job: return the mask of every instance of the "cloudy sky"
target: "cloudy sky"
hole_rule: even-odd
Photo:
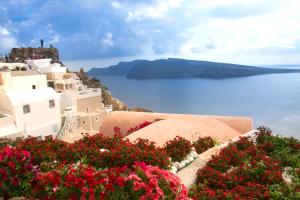
[[[237,63],[254,65],[277,64],[300,64],[300,0],[142,0],[8,0],[0,0],[0,54],[4,55],[13,47],[28,46],[37,47],[41,38],[45,39],[45,46],[52,44],[59,49],[62,60],[75,68],[79,66],[92,67],[104,67],[122,60],[164,58],[169,57]]]

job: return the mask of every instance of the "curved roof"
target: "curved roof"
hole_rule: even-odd
[[[164,145],[166,141],[173,139],[176,135],[181,136],[191,141],[192,141],[201,136],[210,136],[222,141],[226,141],[242,134],[252,129],[252,119],[245,117],[216,116],[200,115],[167,114],[161,113],[128,112],[127,112],[121,111],[116,111],[111,113],[108,117],[106,117],[102,125],[101,130],[105,135],[113,135],[113,127],[119,126],[122,132],[126,133],[128,129],[140,124],[145,121],[152,122],[159,118],[160,120],[127,136],[129,140],[133,141],[138,138],[144,138],[156,142],[156,144],[160,146]]]

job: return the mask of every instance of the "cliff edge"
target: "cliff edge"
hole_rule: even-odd
[[[128,110],[128,106],[125,103],[118,99],[112,96],[111,92],[109,91],[107,87],[103,86],[99,80],[95,78],[88,76],[84,71],[82,67],[79,72],[77,74],[83,83],[84,84],[88,86],[90,88],[101,88],[102,92],[102,101],[104,105],[112,105],[114,111],[126,111]]]

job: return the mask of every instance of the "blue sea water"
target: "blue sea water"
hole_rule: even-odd
[[[265,125],[271,128],[274,132],[278,134],[300,138],[300,73],[294,74],[280,74],[264,75],[240,78],[222,79],[166,79],[138,80],[131,79],[121,76],[97,76],[101,83],[108,87],[112,94],[123,101],[131,107],[141,107],[149,109],[156,112],[181,113],[188,114],[220,115],[247,116],[254,118],[254,127]]]

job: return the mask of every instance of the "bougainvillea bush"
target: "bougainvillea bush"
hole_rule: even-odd
[[[93,168],[81,165],[77,166],[71,165],[58,171],[53,171],[39,174],[33,181],[32,196],[41,199],[112,199],[128,199],[132,200],[143,199],[187,199],[188,193],[186,187],[182,185],[177,177],[169,172],[153,166],[148,166],[142,162],[135,162],[131,168],[127,168],[126,166],[120,167],[109,168],[105,170],[98,171]]]
[[[208,149],[214,147],[216,145],[216,141],[211,137],[207,136],[205,137],[200,137],[196,140],[193,142],[193,146],[198,154],[200,154],[204,152]]]
[[[198,170],[197,175],[197,183],[190,191],[190,196],[194,199],[300,199],[300,182],[298,178],[300,155],[299,141],[292,138],[284,138],[277,136],[272,136],[271,131],[264,127],[260,127],[256,139],[252,139],[248,137],[243,137],[238,141],[229,145],[220,152],[218,156],[213,156],[206,166]],[[283,178],[284,167],[291,166],[293,177],[292,183],[286,183]]]
[[[129,168],[135,161],[145,162],[149,165],[157,166],[164,169],[168,169],[170,166],[169,156],[163,148],[156,147],[154,143],[150,143],[144,142],[142,148],[142,142],[138,141],[132,143],[119,134],[116,134],[112,137],[107,137],[100,133],[92,136],[85,134],[83,138],[71,144],[55,139],[50,136],[42,140],[35,137],[29,137],[13,143],[16,148],[20,150],[26,150],[31,153],[31,159],[34,165],[39,165],[42,171],[48,171],[53,169],[60,164],[71,164],[79,161],[85,164],[90,165],[96,168],[117,167],[121,167],[126,164]],[[100,149],[105,149],[108,151],[100,151]]]
[[[130,175],[134,171],[146,182],[141,184],[142,190],[135,193],[134,189],[120,187],[119,190],[125,192],[125,196],[133,193],[139,197],[146,195],[146,199],[152,195],[168,195],[174,199],[180,199],[182,192],[176,191],[175,177],[163,170],[170,168],[170,163],[169,156],[163,148],[156,147],[155,143],[149,141],[144,139],[139,139],[132,143],[121,135],[117,134],[112,137],[106,137],[102,134],[98,134],[91,136],[86,134],[82,139],[70,144],[51,137],[47,137],[43,139],[32,137],[20,139],[0,148],[0,182],[1,186],[0,193],[0,197],[4,197],[23,196],[30,197],[35,194],[44,195],[42,191],[46,191],[50,198],[54,197],[58,199],[63,198],[80,197],[79,191],[85,191],[89,194],[92,190],[99,191],[95,188],[87,191],[82,181],[89,181],[89,173],[98,175],[104,173],[105,177],[101,177],[101,181],[97,183],[93,182],[95,177],[90,177],[95,187],[104,187],[102,182],[112,181],[114,177],[108,172],[114,172],[114,170],[126,168],[126,173],[118,175],[120,179]],[[73,179],[77,185],[73,186],[63,185],[58,185],[72,176],[81,176]],[[137,171],[137,162],[143,162],[144,169],[150,169],[143,172]],[[114,192],[115,182],[111,182],[111,196],[118,195]],[[146,179],[152,172],[157,174],[157,180],[153,179]],[[53,194],[48,189],[53,186],[53,192],[58,191],[57,196]],[[150,190],[152,186],[155,187],[155,191]],[[128,186],[129,180],[125,180]],[[183,187],[182,191],[186,191]]]
[[[0,150],[0,197],[9,198],[12,194],[15,196],[21,196],[25,195],[29,193],[31,188],[30,181],[36,176],[37,172],[31,161],[29,152],[24,150],[20,150],[7,146]]]
[[[182,137],[178,136],[176,136],[173,140],[167,141],[164,147],[164,148],[168,154],[169,154],[172,159],[172,161],[181,161],[191,152],[192,146],[191,142]]]
[[[144,139],[138,139],[132,143],[117,131],[114,137],[106,137],[102,134],[91,135],[85,134],[83,138],[71,144],[49,137],[42,139],[31,137],[10,142],[0,147],[0,196],[7,200],[11,197],[23,197],[31,199],[106,199],[110,200],[119,199],[188,199],[186,188],[182,185],[178,177],[165,170],[170,168],[170,155],[174,161],[183,159],[191,150],[192,144],[184,138],[178,137],[168,142],[164,148],[158,148],[154,143]],[[261,127],[255,138],[245,137],[221,150],[219,154],[215,156],[202,168],[197,171],[197,184],[189,192],[191,199],[300,199],[300,143],[297,139],[274,136],[269,128]],[[202,151],[211,145],[211,139],[203,138],[196,142]],[[286,181],[286,176],[290,177],[290,180]]]
[[[15,148],[6,147],[0,150],[0,187],[0,196],[6,199],[11,197],[20,196],[29,198],[48,199],[134,199],[174,199],[183,200],[188,198],[188,192],[184,185],[182,185],[177,177],[168,171],[159,168],[159,167],[147,165],[142,162],[136,162],[129,168],[125,165],[122,167],[114,167],[103,170],[98,170],[93,167],[82,164],[77,164],[61,165],[54,170],[46,172],[39,171],[33,167],[30,161],[30,153],[26,151],[20,151]]]
[[[128,130],[127,131],[127,135],[139,130],[152,124],[153,123],[155,122],[151,122],[145,121],[144,122],[134,127],[133,127]]]

